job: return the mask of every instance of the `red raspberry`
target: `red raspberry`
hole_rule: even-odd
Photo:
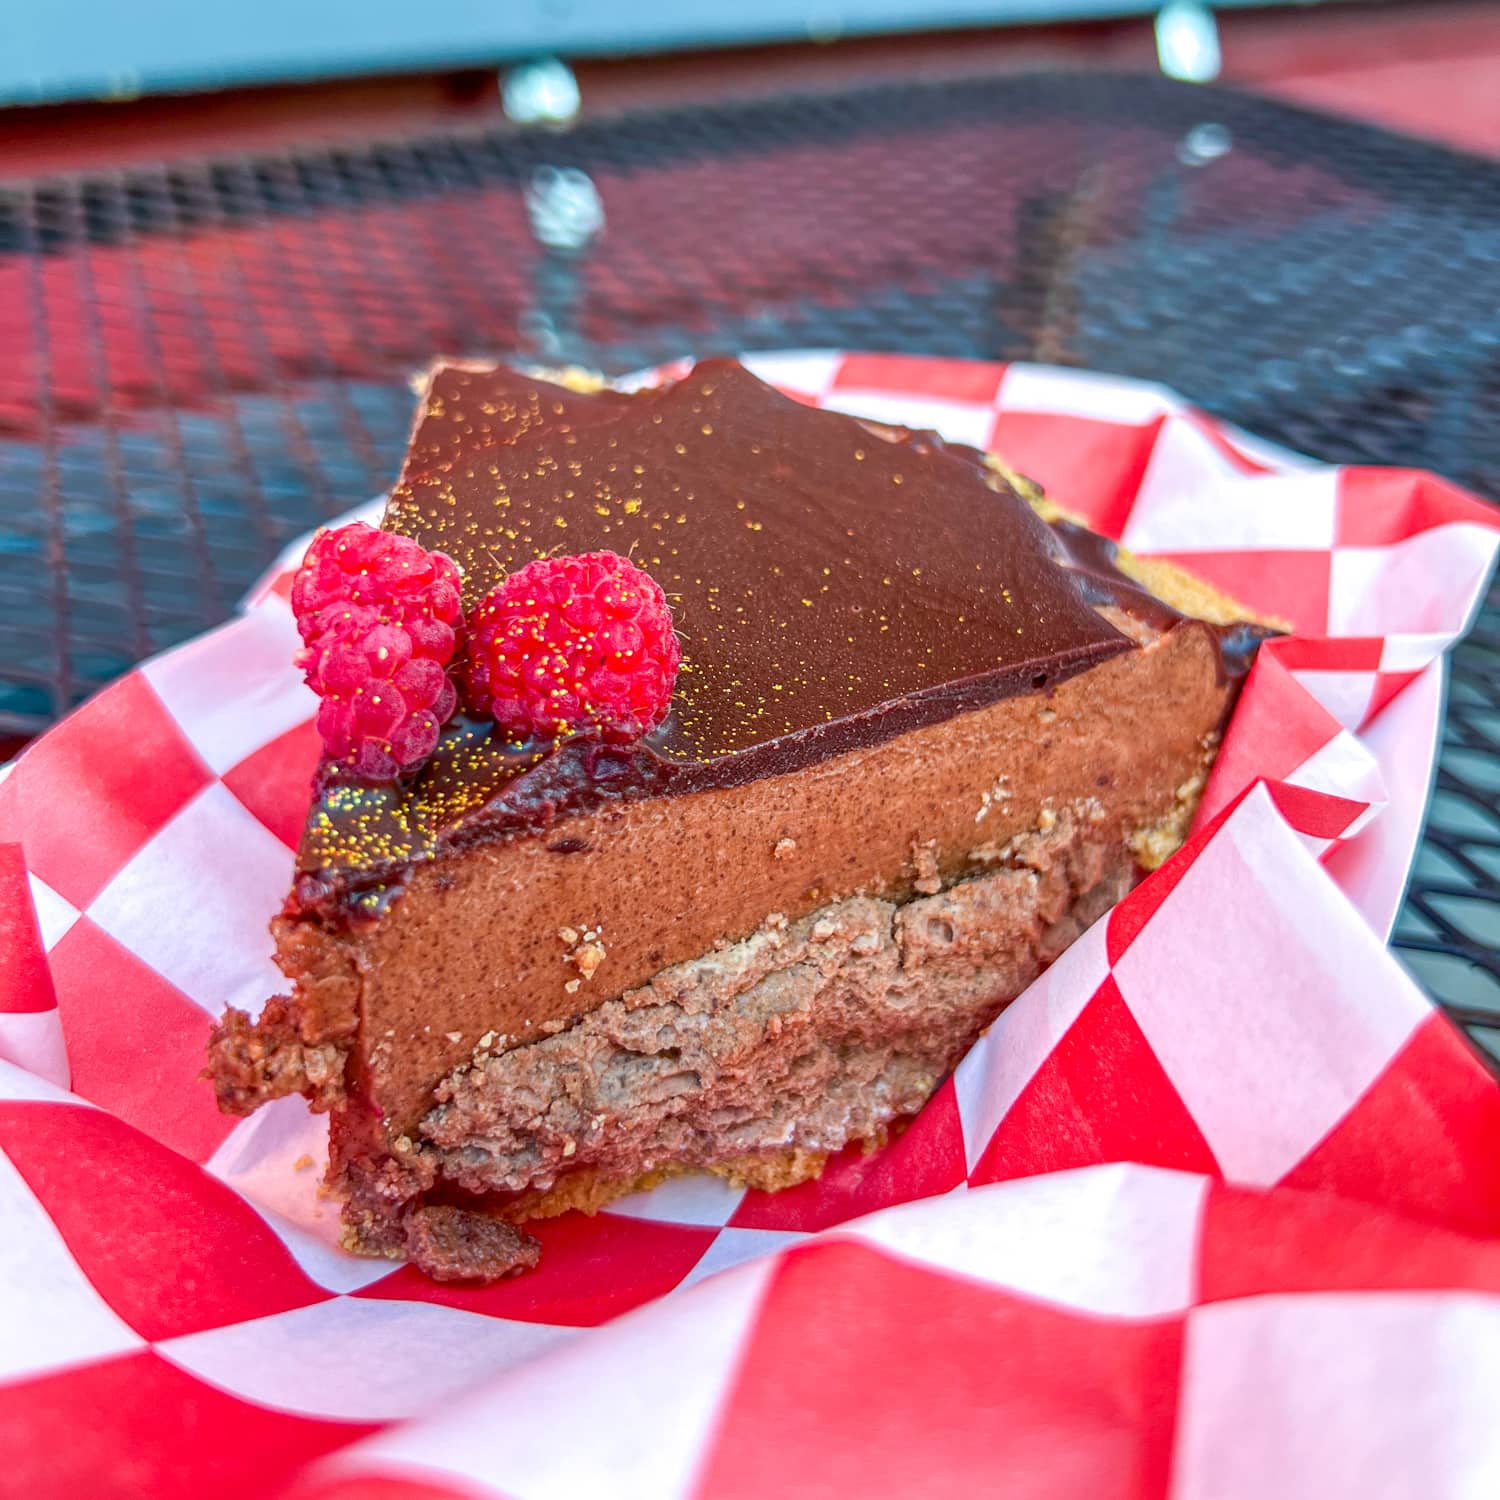
[[[618,741],[638,738],[665,718],[682,656],[666,599],[656,581],[624,558],[605,551],[535,560],[505,579],[470,613],[460,673],[466,704],[474,713],[493,717],[501,731],[520,739],[592,730]]]
[[[388,780],[417,766],[432,753],[442,725],[456,708],[456,691],[446,669],[456,651],[461,615],[458,569],[450,559],[402,536],[357,523],[316,535],[293,582],[291,600],[304,645],[295,660],[321,701],[316,723],[328,756],[368,780]]]

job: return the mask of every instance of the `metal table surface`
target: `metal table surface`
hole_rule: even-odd
[[[1250,431],[1326,460],[1423,466],[1500,498],[1500,167],[1473,157],[1227,91],[1117,73],[997,76],[956,83],[881,86],[604,118],[567,131],[462,131],[5,184],[0,198],[0,734],[16,744],[141,657],[219,621],[283,542],[390,482],[408,432],[410,372],[436,352],[517,354],[623,371],[694,351],[831,346],[1054,361],[1160,380]],[[1477,629],[1456,654],[1434,804],[1394,943],[1423,982],[1495,1057],[1500,1048],[1500,594],[1493,588]]]

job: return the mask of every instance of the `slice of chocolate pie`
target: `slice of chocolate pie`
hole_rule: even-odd
[[[291,894],[273,929],[292,995],[270,1000],[257,1021],[231,1010],[212,1040],[210,1071],[223,1109],[238,1113],[297,1090],[332,1115],[330,1179],[343,1194],[345,1243],[365,1253],[410,1257],[435,1276],[494,1276],[535,1260],[524,1220],[602,1203],[676,1171],[706,1169],[766,1188],[805,1180],[847,1142],[873,1142],[920,1107],[982,1029],[1061,950],[1182,839],[1258,630],[1230,603],[1172,570],[1147,572],[1101,539],[1028,503],[1024,483],[972,449],[797,404],[729,361],[707,361],[674,384],[634,395],[551,383],[508,369],[444,364],[431,373],[407,461],[382,525],[456,561],[467,608],[539,556],[615,552],[647,572],[669,600],[683,658],[665,721],[634,739],[580,729],[527,739],[459,712],[421,765],[389,781],[362,779],[332,757],[321,771]]]

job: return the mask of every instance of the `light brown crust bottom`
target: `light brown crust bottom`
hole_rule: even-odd
[[[530,1191],[494,1210],[500,1217],[514,1224],[555,1217],[574,1210],[591,1216],[621,1198],[651,1190],[667,1180],[702,1170],[729,1181],[735,1187],[775,1193],[819,1177],[830,1154],[791,1148],[782,1152],[732,1158],[700,1168],[683,1165],[661,1166],[627,1179],[613,1178],[587,1167],[560,1179],[550,1189]],[[876,1149],[883,1141],[868,1142],[868,1149]]]
[[[496,1280],[524,1273],[539,1262],[542,1247],[521,1225],[577,1211],[592,1216],[616,1201],[699,1169],[670,1164],[624,1179],[583,1168],[561,1179],[549,1189],[531,1191],[504,1202],[472,1206],[414,1201],[401,1216],[399,1238],[393,1238],[389,1220],[360,1213],[345,1217],[340,1239],[343,1247],[353,1253],[380,1258],[405,1259],[436,1280]],[[819,1177],[829,1154],[792,1149],[783,1152],[726,1160],[703,1169],[740,1187],[775,1193]],[[867,1150],[875,1150],[884,1139],[866,1142]]]

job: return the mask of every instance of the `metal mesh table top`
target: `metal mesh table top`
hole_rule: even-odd
[[[408,433],[410,372],[436,353],[540,356],[620,372],[698,351],[831,346],[1060,362],[1159,380],[1251,431],[1326,460],[1426,466],[1493,498],[1500,497],[1500,166],[1232,92],[1095,72],[890,86],[604,118],[563,133],[473,130],[41,180],[0,186],[0,745],[32,734],[135,661],[221,620],[283,542],[390,483]],[[1500,1058],[1500,589],[1493,590],[1476,632],[1456,653],[1435,799],[1395,942],[1422,981]]]

